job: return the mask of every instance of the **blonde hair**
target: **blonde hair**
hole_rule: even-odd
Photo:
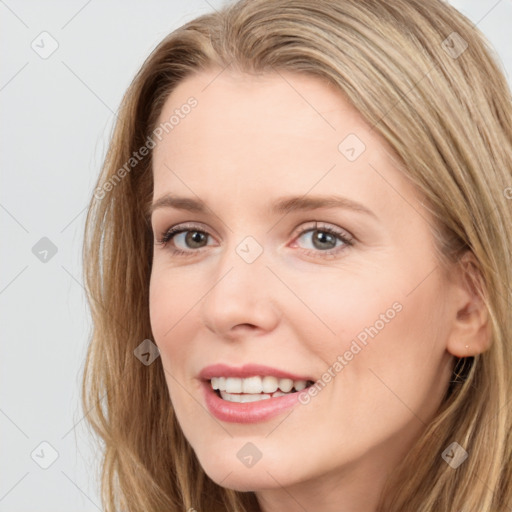
[[[467,250],[474,254],[480,278],[479,292],[487,307],[492,334],[491,348],[473,358],[454,359],[454,376],[439,411],[383,490],[379,511],[394,512],[501,512],[512,505],[512,288],[512,202],[512,110],[510,89],[488,43],[475,26],[450,5],[438,0],[245,0],[190,21],[167,36],[146,60],[124,96],[108,153],[88,210],[84,244],[84,276],[93,323],[83,382],[83,405],[88,422],[105,443],[101,473],[102,501],[107,512],[119,509],[150,512],[195,510],[210,512],[259,510],[254,493],[241,493],[219,487],[204,473],[174,416],[160,359],[146,367],[134,355],[134,350],[143,340],[152,338],[148,298],[153,242],[147,210],[153,191],[151,153],[127,170],[126,163],[147,141],[168,95],[183,78],[205,70],[230,68],[243,73],[263,73],[283,70],[307,74],[333,84],[397,153],[405,172],[425,198],[425,203],[438,223],[435,233],[441,262],[455,262]],[[455,440],[469,453],[468,459],[455,470],[440,455]]]

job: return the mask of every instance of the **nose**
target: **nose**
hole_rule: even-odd
[[[271,331],[277,326],[280,317],[277,300],[276,280],[271,271],[267,268],[264,253],[253,262],[245,261],[234,249],[223,254],[215,270],[212,274],[212,280],[209,289],[201,303],[201,319],[204,325],[218,337],[226,339],[234,339]]]

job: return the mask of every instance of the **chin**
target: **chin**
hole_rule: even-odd
[[[214,470],[210,472],[203,468],[210,479],[220,486],[226,488],[236,491],[243,492],[255,492],[266,489],[270,489],[290,485],[288,481],[282,482],[279,476],[275,479],[262,467],[258,469],[253,468],[249,469],[243,468],[232,469],[230,474],[225,470]],[[269,472],[273,475],[275,473]]]
[[[218,453],[210,453],[202,457],[198,457],[201,466],[209,478],[222,487],[242,492],[259,491],[259,490],[276,488],[290,485],[294,483],[291,479],[292,476],[283,463],[279,463],[280,456],[264,461],[263,457],[251,466],[247,460],[246,464],[237,458],[232,456],[231,451],[227,451],[222,455]]]

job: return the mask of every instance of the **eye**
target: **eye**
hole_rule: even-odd
[[[173,254],[180,255],[193,255],[199,253],[198,249],[200,249],[206,245],[205,243],[210,235],[205,231],[193,225],[189,226],[185,225],[181,225],[170,228],[162,234],[161,238],[155,242],[165,247],[165,246],[171,240],[174,246],[170,249]],[[185,250],[178,247],[180,244],[185,246]]]
[[[323,225],[316,222],[308,229],[303,229],[297,234],[297,239],[309,240],[309,244],[312,248],[307,248],[304,253],[324,257],[332,256],[336,255],[339,251],[343,250],[354,243],[353,239],[347,232],[329,225]]]
[[[329,225],[323,225],[315,221],[306,229],[302,228],[295,236],[294,240],[309,239],[311,248],[307,248],[302,251],[304,254],[324,257],[333,257],[346,248],[354,243],[353,237],[343,230]],[[165,247],[168,242],[172,242],[171,253],[178,256],[186,256],[197,255],[203,248],[207,246],[208,238],[212,236],[206,231],[195,225],[182,225],[171,227],[171,228],[164,232],[156,243]]]

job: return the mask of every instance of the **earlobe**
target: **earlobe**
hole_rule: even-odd
[[[491,344],[492,334],[487,306],[485,302],[486,292],[486,287],[475,256],[471,251],[467,251],[458,262],[458,281],[455,285],[457,289],[454,295],[457,299],[456,312],[447,346],[447,350],[453,355],[460,358],[465,357],[471,357],[487,351]]]

